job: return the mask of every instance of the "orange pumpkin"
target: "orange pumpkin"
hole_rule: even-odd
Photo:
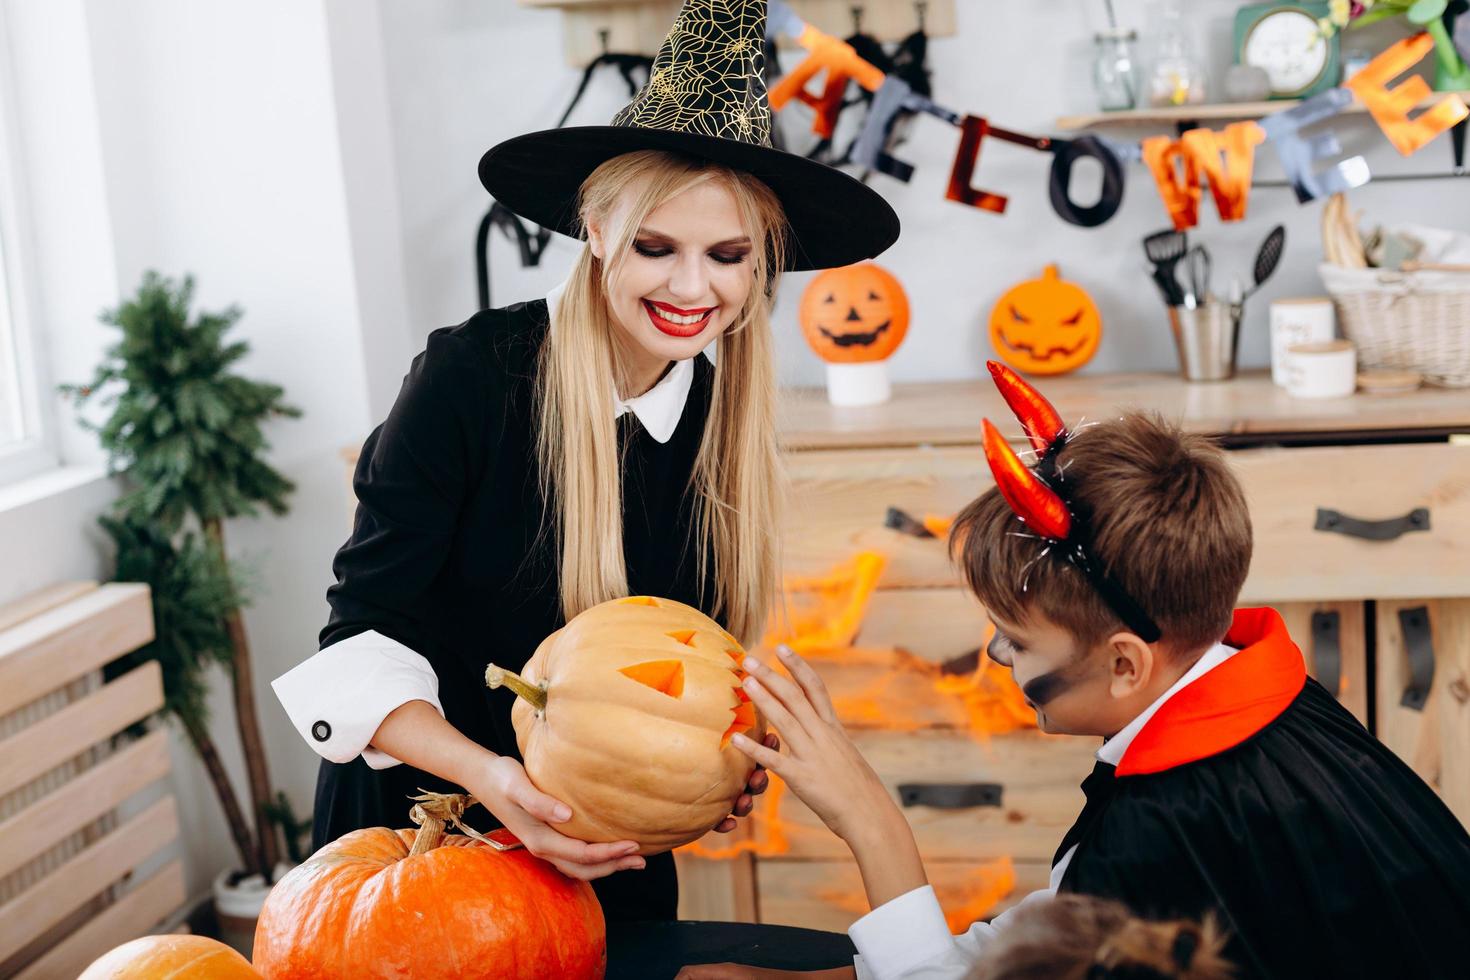
[[[589,884],[569,877],[522,849],[500,851],[486,840],[442,833],[472,801],[469,797],[425,794],[413,817],[423,825],[417,831],[374,828],[353,831],[322,848],[276,883],[261,910],[254,942],[254,965],[267,980],[407,978],[431,980],[466,977],[531,978],[601,978],[606,967],[606,935],[602,910]],[[503,830],[492,836],[511,841]]]
[[[1016,369],[1029,374],[1048,375],[1065,373],[1079,368],[1093,357],[1101,340],[1102,325],[1098,310],[1088,293],[1075,283],[1060,279],[1057,265],[1047,265],[1041,278],[1020,283],[1005,293],[992,309],[989,320],[990,339],[997,356]]]
[[[855,363],[885,360],[896,350],[906,334],[910,318],[908,298],[897,278],[875,263],[862,263],[823,271],[810,282],[800,304],[799,317],[806,340],[819,357],[830,363]]]
[[[765,725],[741,687],[744,650],[736,639],[697,609],[666,599],[639,596],[608,601],[586,610],[542,642],[519,676],[492,665],[486,675],[491,688],[504,683],[518,694],[511,717],[528,776],[541,791],[568,804],[574,817],[556,828],[565,835],[590,842],[637,841],[642,855],[657,854],[700,837],[727,816],[754,769],[752,761],[729,742],[737,731],[759,740]]]
[[[81,974],[78,980],[154,980],[163,976],[175,980],[260,980],[260,975],[238,951],[218,941],[200,935],[156,935],[143,937],[118,946],[95,961]]]

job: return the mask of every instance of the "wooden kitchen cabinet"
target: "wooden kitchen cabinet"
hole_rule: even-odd
[[[1470,822],[1470,446],[1455,437],[1470,432],[1470,394],[1429,388],[1404,396],[1307,402],[1290,399],[1263,374],[1248,374],[1226,384],[1190,384],[1166,375],[1102,375],[1048,380],[1042,389],[1069,421],[1113,416],[1128,408],[1156,410],[1190,430],[1219,438],[1246,491],[1256,545],[1241,605],[1271,605],[1281,612],[1309,667],[1355,716],[1435,786],[1461,820]],[[1021,432],[991,384],[977,381],[896,387],[891,403],[860,409],[834,409],[819,389],[786,392],[783,437],[792,490],[782,550],[788,574],[818,576],[864,549],[882,552],[888,561],[851,652],[814,658],[859,746],[898,799],[901,786],[942,783],[989,787],[983,804],[950,808],[916,805],[905,809],[952,927],[963,928],[967,908],[986,905],[1000,875],[1014,884],[995,912],[1046,883],[1051,855],[1082,803],[1079,783],[1091,767],[1096,740],[1047,736],[1031,730],[988,735],[975,731],[958,699],[939,690],[937,680],[984,640],[985,613],[960,583],[941,539],[913,537],[884,526],[888,507],[919,517],[951,515],[991,484],[978,439],[983,416],[1017,439]],[[793,797],[775,799],[779,821],[745,820],[743,843],[713,837],[700,845],[741,854],[732,862],[679,853],[685,918],[733,918],[843,930],[866,910],[859,877],[844,847]],[[1421,610],[1422,626],[1406,640],[1399,611]],[[1426,639],[1434,655],[1432,680],[1418,655]],[[1418,683],[1423,703],[1405,704],[1404,691]],[[1385,537],[1377,541],[1341,532],[1355,528]],[[1354,524],[1399,519],[1397,528]]]

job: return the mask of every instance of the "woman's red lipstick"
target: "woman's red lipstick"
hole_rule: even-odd
[[[686,310],[666,303],[643,300],[644,307],[655,328],[668,335],[680,338],[687,338],[697,335],[706,327],[711,316],[716,307],[699,308]],[[699,316],[700,318],[691,323],[678,323],[661,316],[659,310],[682,317]]]

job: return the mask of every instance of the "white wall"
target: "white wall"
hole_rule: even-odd
[[[266,684],[315,650],[315,634],[325,620],[331,556],[346,535],[347,515],[341,447],[361,437],[387,406],[411,354],[403,317],[392,177],[373,8],[339,2],[142,0],[119,5],[98,0],[88,7],[120,283],[132,285],[145,269],[198,276],[198,304],[211,309],[238,302],[246,312],[235,333],[253,347],[240,372],[279,383],[305,416],[269,425],[270,461],[297,485],[289,517],[231,521],[226,528],[232,558],[251,569],[260,594],[244,619],[257,663],[257,696],[274,777],[307,810],[317,761],[294,732]],[[218,809],[210,801],[197,809],[194,879],[227,863]],[[215,725],[232,758],[237,741],[227,726]]]
[[[913,327],[891,366],[895,379],[915,381],[977,377],[990,350],[982,328],[991,305],[1010,284],[1035,276],[1051,261],[1092,292],[1103,314],[1106,336],[1088,371],[1173,369],[1174,349],[1139,246],[1143,236],[1168,222],[1145,169],[1131,165],[1122,211],[1097,230],[1076,228],[1055,217],[1046,194],[1049,157],[993,141],[984,143],[977,185],[1011,198],[1004,217],[976,211],[943,199],[958,132],[934,119],[920,119],[900,155],[918,168],[908,186],[878,174],[871,182],[894,205],[903,222],[903,237],[879,260],[904,282],[913,306]],[[414,329],[420,333],[465,318],[475,302],[471,240],[487,199],[474,174],[479,155],[499,139],[554,124],[579,76],[561,59],[558,15],[553,10],[524,8],[512,0],[422,0],[413,4],[378,1],[384,22]],[[1101,0],[1035,0],[1025,3],[958,0],[959,35],[931,42],[936,101],[1023,132],[1053,135],[1056,116],[1094,108],[1090,74],[1092,34],[1104,20]],[[1212,249],[1217,277],[1248,274],[1259,239],[1278,221],[1288,227],[1288,248],[1279,273],[1249,306],[1242,348],[1246,366],[1267,363],[1265,311],[1272,296],[1319,294],[1319,203],[1299,206],[1288,189],[1257,190],[1246,222],[1223,227],[1207,202],[1197,237]],[[1381,184],[1354,194],[1353,203],[1377,218],[1470,228],[1470,181]],[[495,305],[542,295],[571,262],[572,243],[561,239],[539,269],[521,270],[512,246],[498,237],[493,247]],[[1364,151],[1374,172],[1448,170],[1447,136],[1409,161],[1401,160],[1364,115],[1339,124],[1350,152]],[[777,314],[781,377],[788,383],[821,384],[822,366],[800,339],[794,314],[807,275],[794,275],[784,283]],[[1235,0],[1188,0],[1189,24],[1218,81],[1229,61]],[[572,124],[603,124],[626,100],[616,73],[599,74]],[[1117,0],[1118,17],[1147,37],[1156,12],[1147,0]],[[796,106],[779,117],[794,146],[810,146],[806,107]],[[1258,157],[1261,178],[1279,177],[1269,148]],[[1117,138],[1151,136],[1150,130],[1108,130]],[[1081,181],[1077,199],[1090,200]]]
[[[212,310],[238,303],[246,312],[232,336],[252,344],[241,373],[281,384],[305,417],[269,425],[270,461],[297,485],[288,517],[233,520],[225,528],[233,561],[245,568],[258,593],[244,620],[257,661],[257,694],[274,778],[308,811],[317,758],[300,742],[266,684],[314,650],[316,633],[325,620],[331,556],[348,531],[347,489],[340,449],[361,437],[389,406],[416,342],[407,330],[391,147],[376,10],[347,0],[221,0],[207,4],[178,0],[66,0],[45,4],[9,1],[32,198],[39,228],[34,258],[42,273],[37,327],[46,338],[54,380],[86,378],[115,331],[96,322],[96,313],[135,288],[144,270],[197,277],[196,306]],[[95,478],[67,494],[43,494],[30,506],[0,516],[0,551],[21,556],[0,578],[0,600],[65,577],[106,577],[110,569],[93,522],[113,490]],[[189,887],[196,893],[235,856],[204,771],[186,751],[175,751],[176,789],[183,815]],[[217,679],[213,731],[241,792],[245,791],[225,681]],[[95,438],[67,429],[66,461],[96,460]]]

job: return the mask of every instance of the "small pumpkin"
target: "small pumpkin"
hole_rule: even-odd
[[[606,932],[601,908],[589,884],[570,878],[524,849],[500,850],[484,836],[444,835],[446,823],[462,827],[461,813],[474,802],[471,797],[425,793],[411,814],[419,830],[372,828],[354,831],[327,845],[280,879],[272,888],[261,911],[254,940],[254,965],[267,980],[300,980],[398,978],[433,980],[465,977],[530,978],[601,978],[606,963]],[[516,846],[506,831],[490,836],[503,846]]]
[[[803,295],[798,314],[805,338],[814,351],[827,363],[858,363],[886,360],[904,339],[910,320],[909,300],[898,279],[885,269],[871,262],[863,263],[826,270],[812,279]]]
[[[486,681],[493,688],[505,684],[518,694],[511,717],[528,777],[543,792],[568,804],[574,815],[556,830],[588,842],[637,841],[642,855],[658,854],[700,837],[728,815],[754,769],[752,761],[729,742],[738,731],[760,741],[765,724],[742,688],[744,650],[737,640],[701,611],[669,599],[639,596],[608,601],[585,610],[543,641],[518,676],[491,664]]]
[[[990,340],[997,356],[1015,369],[1029,374],[1050,375],[1065,373],[1079,368],[1094,356],[1101,340],[1102,324],[1097,307],[1087,292],[1075,283],[1061,279],[1056,264],[1047,266],[1041,278],[1020,283],[1004,293],[992,309],[989,319]]]
[[[82,972],[77,980],[154,980],[165,977],[175,980],[260,980],[260,975],[240,953],[221,942],[200,935],[154,935],[139,938],[118,946],[97,959]]]

